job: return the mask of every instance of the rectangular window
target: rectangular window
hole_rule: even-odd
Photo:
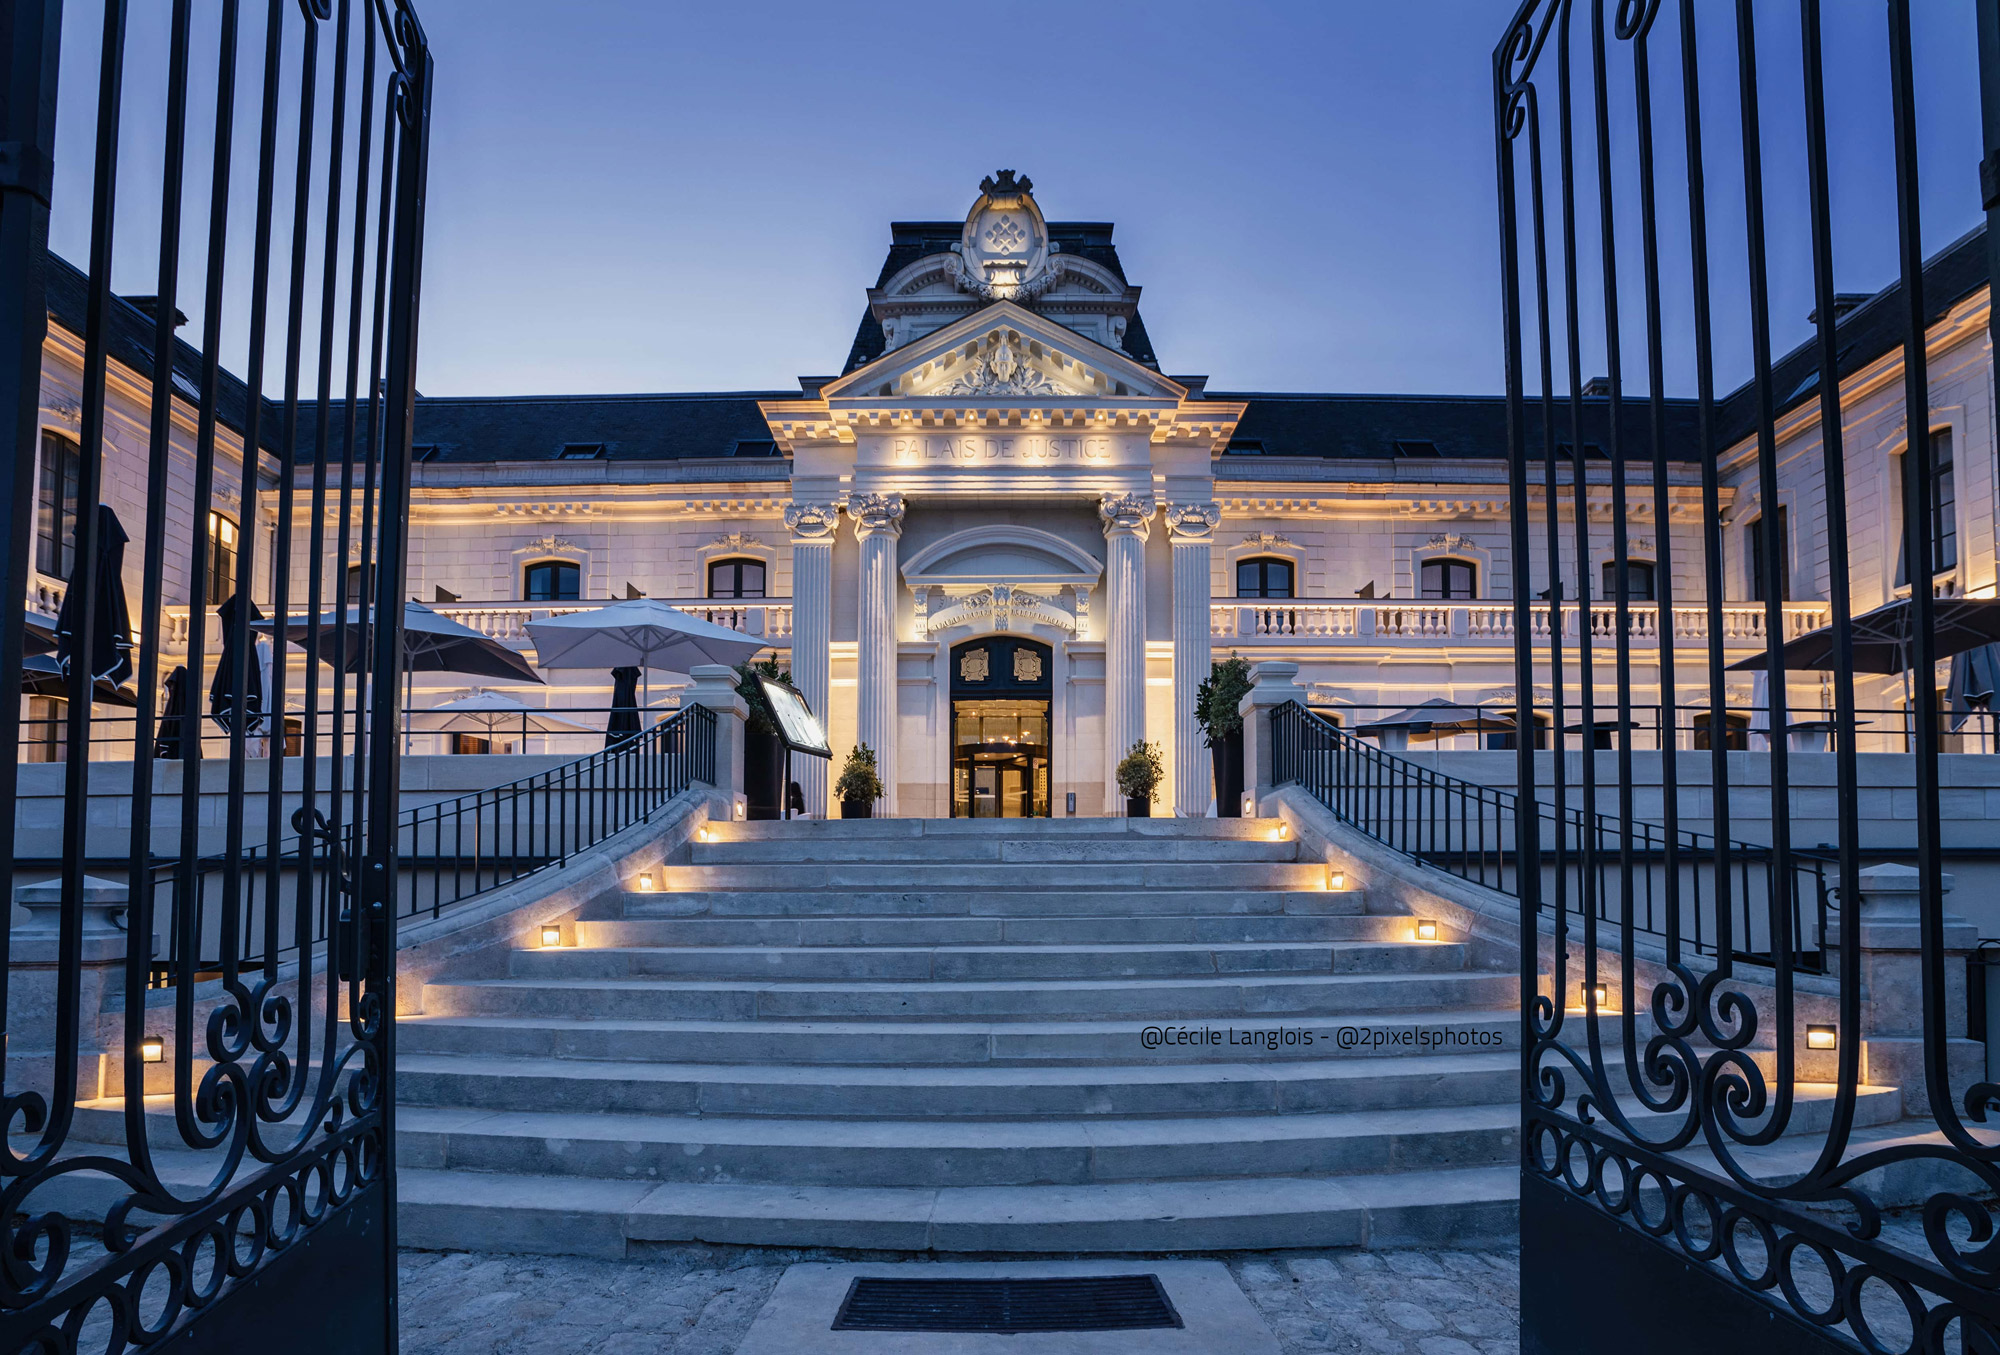
[[[1653,562],[1628,559],[1625,573],[1628,602],[1655,601],[1655,576]],[[1617,569],[1615,560],[1603,562],[1602,571],[1603,597],[1608,600],[1617,599]]]
[[[762,561],[743,559],[730,559],[711,563],[708,572],[709,596],[715,598],[758,599],[766,597],[766,567]]]
[[[59,433],[44,430],[41,440],[41,459],[36,508],[36,568],[43,574],[67,580],[74,566],[74,534],[80,478],[80,453],[76,443]]]
[[[222,514],[211,511],[209,515],[209,567],[206,597],[209,606],[218,605],[236,592],[238,546],[238,524]]]
[[[1239,561],[1236,572],[1237,596],[1244,598],[1292,598],[1295,594],[1293,566],[1291,562],[1280,558],[1260,557]]]
[[[1942,573],[1954,569],[1957,563],[1956,516],[1952,431],[1947,428],[1933,431],[1930,436],[1931,452],[1933,572]]]
[[[1433,559],[1422,563],[1419,573],[1419,597],[1425,599],[1450,600],[1471,600],[1477,596],[1477,567],[1470,562],[1452,559]]]
[[[1749,524],[1747,531],[1749,594],[1751,601],[1766,601],[1765,586],[1765,517],[1761,516]],[[1778,553],[1778,601],[1788,601],[1790,581],[1789,539],[1787,509],[1781,505],[1770,518],[1775,530],[1775,548]]]
[[[531,602],[567,601],[580,600],[580,566],[574,563],[559,561],[543,561],[528,565],[524,572],[524,600]]]

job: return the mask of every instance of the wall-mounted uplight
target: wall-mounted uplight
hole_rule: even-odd
[[[1289,823],[1281,822],[1270,832],[1270,839],[1274,841],[1283,841],[1289,839]]]
[[[145,1035],[140,1042],[141,1062],[148,1064],[156,1064],[164,1061],[164,1039],[157,1035]]]
[[[544,948],[560,947],[563,942],[562,927],[558,924],[546,924],[541,927],[541,943]]]
[[[1837,1048],[1838,1037],[1837,1028],[1831,1025],[1810,1024],[1806,1028],[1806,1042],[1809,1050],[1831,1051]]]
[[[741,821],[747,819],[747,805],[745,801],[739,798],[734,802],[734,819]]]
[[[1328,876],[1328,889],[1334,891],[1341,891],[1347,888],[1346,876],[1343,870],[1331,869]]]
[[[1602,1009],[1608,1007],[1608,986],[1604,984],[1597,984],[1589,989],[1590,1005],[1593,1010]]]
[[[709,829],[705,826],[697,829],[697,841],[704,843],[711,841]]]
[[[1437,941],[1439,934],[1438,923],[1433,919],[1419,918],[1415,925],[1415,934],[1417,939],[1421,941]]]
[[[647,870],[639,874],[638,887],[641,892],[651,892],[655,887],[655,880],[653,871]]]

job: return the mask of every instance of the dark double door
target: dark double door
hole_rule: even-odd
[[[1052,651],[1049,646],[1020,637],[991,636],[957,645],[951,650],[952,762],[952,817],[1018,818],[1051,816],[1051,754]]]

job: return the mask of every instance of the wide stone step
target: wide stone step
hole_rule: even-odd
[[[676,1242],[955,1253],[1179,1252],[1341,1246],[1388,1248],[1509,1245],[1517,1222],[1518,1168],[1506,1166],[1345,1177],[1305,1177],[1075,1186],[892,1188],[653,1183],[404,1170],[399,1177],[398,1241],[412,1247],[625,1257],[631,1244]]]
[[[900,1067],[690,1064],[405,1054],[398,1059],[398,1100],[407,1105],[493,1110],[870,1119],[998,1119],[1315,1113],[1412,1108],[1417,1105],[1477,1105],[1503,1101],[1519,1087],[1518,1057],[1509,1052],[1363,1060],[1326,1057],[1311,1060],[1096,1067]],[[1245,1032],[1232,1051],[1239,1060],[1258,1057]]]
[[[689,916],[878,916],[951,917],[1074,916],[1080,912],[1103,917],[1210,915],[1336,915],[1365,913],[1367,900],[1362,890],[1341,891],[1238,888],[1081,889],[1021,888],[1022,876],[1017,872],[1006,889],[969,887],[808,889],[784,887],[728,887],[622,892],[605,915],[630,919]]]
[[[408,1167],[653,1180],[911,1186],[1070,1184],[1195,1178],[1327,1174],[1495,1164],[1517,1158],[1519,1109],[1505,1105],[1346,1113],[1137,1119],[998,1121],[879,1121],[512,1112],[405,1107],[398,1112],[397,1154]],[[158,1129],[174,1142],[172,1119],[162,1115]]]
[[[791,947],[1153,944],[1405,941],[1412,939],[1414,918],[1393,916],[1338,914],[1239,914],[1118,917],[970,917],[860,916],[829,918],[769,918],[701,917],[579,921],[575,926],[575,941],[582,947],[645,946],[760,946]]]
[[[947,1021],[683,1021],[551,1016],[430,1015],[398,1019],[398,1053],[472,1055],[520,1059],[573,1059],[666,1063],[772,1063],[826,1066],[1057,1066],[1142,1063],[1183,1066],[1241,1061],[1242,1047],[1228,1044],[1230,1030],[1301,1029],[1298,1023],[1264,1019],[1176,1026],[1141,1020],[961,1022]],[[1369,1062],[1410,1055],[1519,1049],[1520,1014],[1493,1006],[1487,1009],[1358,1015],[1338,1023],[1331,1048],[1344,1060]],[[1314,1044],[1280,1042],[1258,1054],[1259,1062],[1323,1059],[1329,1050],[1314,1028]],[[1603,1018],[1606,1038],[1613,1036],[1612,1018]]]
[[[945,863],[1086,864],[1157,862],[1292,862],[1298,859],[1296,842],[1278,837],[1274,834],[1263,838],[1190,838],[1129,835],[1121,837],[1000,837],[967,835],[908,839],[830,837],[694,842],[693,861],[699,865],[798,863],[941,864]]]
[[[881,818],[864,820],[810,819],[711,822],[705,827],[711,841],[775,840],[802,844],[818,841],[908,839],[941,840],[999,838],[1035,838],[1267,840],[1284,827],[1281,819],[1146,818],[954,819]]]
[[[547,1017],[738,1020],[885,1019],[1048,1019],[1079,1016],[1203,1019],[1235,1017],[1283,1018],[1293,1022],[1371,1012],[1499,1005],[1517,990],[1518,980],[1508,973],[1465,972],[1416,975],[1339,974],[1214,978],[1069,981],[839,983],[609,979],[547,981],[528,979],[473,980],[425,985],[424,1011],[441,1015],[542,1015]]]
[[[891,947],[778,947],[764,946],[557,948],[513,951],[510,970],[515,977],[549,979],[612,979],[630,977],[740,978],[797,981],[1001,981],[1023,979],[1198,977],[1238,974],[1323,973],[1428,973],[1464,969],[1466,949],[1457,943],[1352,942],[1224,943],[1188,945],[1074,945]]]
[[[860,890],[915,889],[977,891],[987,889],[1019,889],[1028,874],[1038,890],[1095,889],[1130,891],[1137,889],[1314,890],[1326,887],[1327,867],[1317,862],[1184,862],[1156,857],[1141,862],[1043,864],[1032,867],[995,863],[929,863],[909,861],[716,865],[671,865],[663,868],[662,888],[668,891],[814,889]]]

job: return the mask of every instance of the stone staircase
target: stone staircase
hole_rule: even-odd
[[[1362,891],[1330,891],[1324,865],[1303,860],[1277,820],[876,821],[712,824],[689,864],[667,866],[658,892],[624,892],[587,908],[563,947],[513,952],[508,977],[427,984],[422,1015],[399,1022],[398,1133],[404,1243],[620,1255],[634,1242],[687,1241],[967,1252],[1068,1252],[1400,1244],[1499,1237],[1512,1229],[1517,1155],[1515,975],[1473,969],[1456,941],[1416,942],[1410,918],[1370,915]],[[1420,1032],[1448,1032],[1448,1048],[1419,1045]]]

